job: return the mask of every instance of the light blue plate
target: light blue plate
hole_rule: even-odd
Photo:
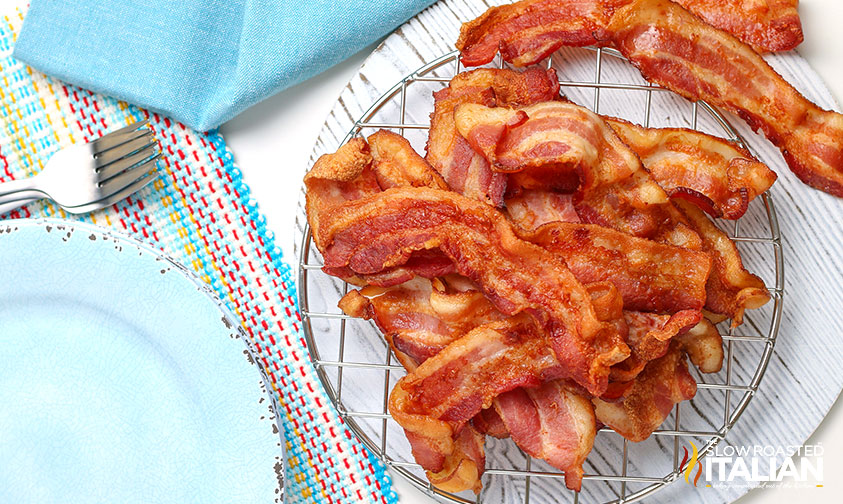
[[[19,221],[0,221],[0,503],[25,503],[269,503],[282,501],[283,453],[273,405],[261,373],[231,317],[203,285],[171,261],[138,242],[97,227],[57,221]]]

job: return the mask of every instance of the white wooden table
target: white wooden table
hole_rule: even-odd
[[[293,261],[293,231],[302,171],[307,164],[315,141],[326,117],[346,83],[374,47],[372,46],[321,75],[259,104],[223,126],[222,131],[240,166],[255,198],[259,203],[287,259]],[[843,28],[840,22],[843,17],[843,3],[839,0],[802,0],[800,8],[806,40],[798,51],[823,78],[839,102],[843,102]],[[843,419],[843,408],[839,401],[810,439],[811,444],[821,443],[825,449],[824,463],[825,481],[823,488],[794,490],[782,489],[754,491],[739,500],[744,504],[804,502],[809,500],[816,504],[841,502],[843,489]],[[431,501],[396,478],[396,487],[402,503],[426,503]],[[843,299],[831,299],[827,301],[843,308]]]

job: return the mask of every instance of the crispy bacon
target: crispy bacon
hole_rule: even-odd
[[[442,280],[416,278],[399,286],[384,288],[370,286],[360,290],[352,290],[340,300],[339,307],[348,315],[374,321],[384,335],[392,351],[408,372],[413,372],[420,364],[475,327],[504,317],[475,289],[462,289],[458,279],[453,282],[457,288],[448,285]],[[428,473],[428,478],[436,487],[447,491],[458,492],[468,489],[479,491],[481,477],[485,467],[484,431],[471,424],[465,424],[455,439],[453,452],[446,454],[438,453],[425,444],[423,440],[416,443],[419,453],[441,463],[441,469]]]
[[[471,198],[487,202],[494,206],[502,206],[506,177],[491,171],[486,160],[473,151],[463,138],[456,134],[453,117],[454,109],[462,103],[477,103],[492,106],[496,104],[501,105],[517,106],[554,99],[559,96],[559,85],[555,72],[551,70],[528,69],[524,72],[500,69],[480,69],[461,73],[454,77],[447,88],[434,93],[434,110],[431,116],[431,125],[427,146],[427,160],[442,176],[452,190]]]
[[[519,232],[519,236],[546,249],[564,260],[568,267],[581,282],[588,283],[607,281],[613,283],[622,296],[624,309],[631,310],[672,313],[681,310],[699,310],[704,306],[706,298],[706,283],[711,267],[711,261],[705,253],[634,237],[621,232],[595,225],[560,222],[546,223],[533,232]]]
[[[453,452],[444,461],[441,470],[435,472],[427,471],[426,476],[433,485],[442,490],[456,493],[467,490],[472,490],[477,494],[482,487],[480,479],[485,469],[485,452],[484,448],[485,436],[470,425],[466,425],[461,429],[454,442]]]
[[[724,356],[723,341],[721,336],[715,326],[708,319],[703,319],[697,325],[685,333],[677,337],[677,339],[693,364],[703,373],[716,373],[721,369]]]
[[[397,186],[443,188],[447,187],[439,175],[412,148],[407,140],[392,132],[381,130],[369,137],[369,142],[361,138],[354,138],[334,153],[321,156],[304,179],[307,188],[306,199],[306,211],[316,246],[322,251],[318,229],[321,221],[328,218],[333,210],[347,201],[354,200],[377,193],[386,188]],[[332,271],[334,275],[342,278],[355,285],[364,285],[368,284],[386,287],[406,282],[416,276],[430,278],[453,272],[453,263],[436,251],[419,251],[412,254],[404,264],[369,275],[358,275],[348,269],[339,268]]]
[[[452,261],[437,251],[422,250],[412,253],[407,261],[402,265],[387,269],[378,273],[367,275],[357,275],[348,268],[331,269],[331,274],[344,279],[354,285],[370,285],[382,287],[389,287],[403,283],[415,277],[432,278],[448,274],[454,272],[454,267]]]
[[[733,34],[759,52],[787,51],[793,49],[803,41],[801,22],[797,10],[798,0],[673,0],[711,25]]]
[[[505,177],[490,170],[487,161],[477,154],[463,138],[454,133],[453,118],[453,111],[456,106],[465,103],[475,103],[494,104],[494,94],[489,88],[483,91],[460,93],[449,88],[434,92],[435,107],[431,117],[431,124],[427,146],[426,159],[444,178],[452,190],[471,198],[485,201],[494,206],[500,206],[505,188]]]
[[[674,203],[687,210],[681,213],[666,197],[665,193],[652,179],[635,156],[604,154],[597,159],[595,144],[611,151],[627,148],[617,146],[620,140],[600,118],[576,105],[555,102],[539,104],[519,110],[466,105],[458,108],[455,116],[458,130],[497,167],[520,169],[525,166],[549,165],[563,171],[576,162],[583,181],[573,200],[580,220],[618,230],[634,236],[643,237],[692,249],[703,247],[703,251],[712,255],[712,273],[708,279],[706,307],[713,312],[727,315],[740,325],[744,309],[762,306],[769,298],[763,284],[744,269],[735,245],[695,208],[691,208],[680,199]],[[591,134],[582,131],[589,129],[583,125],[585,117],[590,120]],[[584,119],[575,124],[574,116]],[[570,110],[579,115],[566,116]]]
[[[581,171],[581,185],[591,186],[628,177],[640,169],[640,162],[635,155],[600,117],[585,108],[570,102],[543,102],[520,108],[490,107],[474,104],[462,105],[455,110],[456,130],[499,171],[510,173],[533,167],[554,165],[559,173],[564,170]]]
[[[421,364],[415,371],[400,379],[390,394],[389,409],[392,416],[404,429],[411,444],[415,460],[426,470],[435,473],[443,471],[447,457],[455,452],[455,439],[465,424],[483,409],[491,406],[493,399],[502,393],[523,386],[537,386],[543,382],[563,375],[564,371],[546,340],[530,317],[522,314],[513,318],[484,325],[473,330]]]
[[[463,64],[470,67],[489,63],[499,51],[504,60],[518,66],[532,65],[549,56],[561,46],[607,45],[612,39],[611,21],[616,10],[631,3],[633,0],[523,0],[512,4],[491,8],[479,17],[462,25],[456,47],[460,50]],[[761,51],[782,51],[792,49],[802,41],[801,25],[797,10],[797,0],[677,0],[677,2],[712,25],[729,32]]]
[[[535,388],[520,388],[502,394],[495,399],[494,407],[514,442],[527,454],[545,460],[552,466],[565,472],[565,480],[567,488],[580,491],[583,473],[582,465],[592,448],[596,432],[596,423],[593,404],[577,388],[566,385],[563,380],[553,380]]]
[[[701,312],[697,310],[683,310],[671,315],[663,315],[652,313],[629,311],[624,311],[624,317],[628,327],[628,333],[626,341],[631,351],[630,357],[612,367],[610,374],[610,380],[617,383],[625,383],[632,380],[641,373],[647,363],[664,355],[667,351],[673,337],[679,337],[692,331],[703,321]],[[629,388],[623,387],[619,389],[621,396],[627,392]]]
[[[319,226],[320,237],[318,243],[324,244],[325,270],[330,272],[335,268],[349,268],[357,274],[372,274],[403,264],[414,251],[437,249],[452,260],[457,272],[473,281],[502,314],[512,315],[525,310],[532,314],[549,336],[554,349],[569,377],[598,396],[606,386],[609,366],[625,358],[629,352],[614,326],[598,319],[588,292],[558,258],[546,250],[517,238],[505,217],[489,206],[449,192],[424,188],[394,188],[360,200],[347,202],[332,213],[332,219]]]
[[[494,406],[483,410],[472,418],[472,423],[478,431],[486,435],[501,439],[508,437],[509,433],[499,414],[495,411]]]
[[[664,189],[671,198],[681,198],[690,201],[711,215],[728,219],[738,219],[746,212],[749,202],[768,189],[776,180],[776,174],[744,149],[728,141],[689,129],[655,128],[645,128],[619,119],[607,118],[607,122],[619,136],[639,157],[656,182]]]
[[[374,321],[383,334],[397,358],[408,371],[412,371],[420,364],[475,327],[505,318],[478,290],[453,290],[441,279],[416,278],[410,281],[394,287],[384,288],[369,286],[358,291],[352,290],[340,300],[340,308],[348,315]]]
[[[490,8],[478,18],[462,25],[456,46],[461,52],[461,59],[465,66],[477,66],[489,63],[499,51],[504,60],[519,66],[527,66],[538,62],[547,57],[563,45],[572,46],[598,45],[610,39],[607,30],[614,4],[622,5],[630,0],[524,0],[513,4]]]
[[[306,189],[306,213],[317,248],[321,248],[318,231],[321,220],[327,217],[331,211],[347,201],[359,199],[388,188],[398,186],[427,187],[443,189],[448,187],[434,169],[412,149],[408,141],[399,135],[385,130],[380,130],[369,137],[368,142],[364,138],[356,137],[340,147],[336,152],[322,155],[304,178]]]
[[[459,73],[451,81],[449,87],[453,90],[461,91],[491,89],[497,106],[521,107],[540,102],[562,99],[559,93],[560,86],[555,70],[534,68],[518,71],[507,69],[495,69],[483,68]]]
[[[553,191],[531,189],[523,191],[517,195],[506,198],[506,213],[512,223],[526,231],[532,231],[549,222],[560,222],[577,223],[581,222],[574,206],[572,194],[560,193]]]
[[[375,164],[375,174],[381,189],[406,186],[417,187],[427,187],[443,189],[448,189],[447,185],[440,175],[420,156],[416,152],[405,138],[388,130],[380,130],[368,137],[371,154]]]
[[[610,26],[614,45],[651,81],[670,89],[691,100],[704,100],[740,115],[754,130],[762,130],[770,141],[780,148],[791,170],[805,183],[836,196],[843,196],[843,115],[821,109],[804,97],[768,65],[756,52],[727,33],[710,26],[678,5],[667,0],[636,0],[615,13]]]
[[[506,209],[507,215],[512,223],[526,231],[532,231],[549,222],[563,222],[576,223],[581,222],[572,201],[573,195],[541,190],[526,190],[517,195],[506,199]]]
[[[466,104],[456,108],[455,119],[459,133],[498,170],[508,172],[529,171],[534,168],[542,168],[549,174],[577,173],[580,183],[573,201],[581,221],[609,227],[638,237],[655,239],[690,248],[699,247],[699,237],[683,222],[684,218],[671,204],[665,192],[642,166],[638,158],[600,117],[583,107],[567,102],[544,102],[520,109],[492,108],[474,104]]]
[[[682,200],[676,203],[687,217],[692,226],[702,239],[703,248],[712,258],[713,266],[706,285],[707,297],[705,306],[709,311],[727,316],[732,319],[733,327],[742,324],[744,310],[759,308],[769,301],[770,295],[761,279],[746,270],[736,246],[728,235],[715,226],[698,208]]]
[[[611,428],[630,441],[639,442],[647,438],[664,422],[676,403],[693,398],[696,392],[696,383],[688,371],[686,360],[678,342],[671,344],[665,355],[648,363],[641,373],[634,381],[622,400],[615,402],[611,402],[600,399],[593,399],[597,420]]]
[[[464,53],[464,62],[468,67],[489,61],[500,46],[504,58],[521,66],[535,63],[563,44],[570,45],[595,42],[613,45],[641,71],[645,78],[674,91],[691,100],[704,100],[732,111],[744,119],[753,129],[762,130],[770,141],[780,148],[791,170],[806,184],[837,196],[843,196],[843,115],[821,109],[804,97],[780,76],[750,47],[726,32],[709,25],[677,4],[667,0],[622,0],[618,2],[584,1],[590,13],[585,19],[596,22],[591,41],[581,40],[582,26],[580,20],[567,18],[560,12],[571,6],[573,12],[582,7],[582,2],[526,0],[509,6],[493,9],[474,21],[464,25],[458,46]],[[792,3],[782,17],[793,26]],[[711,18],[718,18],[719,6],[712,11]],[[778,16],[776,12],[770,24],[777,24]],[[691,7],[701,6],[710,2],[698,2]],[[517,43],[508,41],[508,37],[516,37]]]
[[[372,159],[368,143],[362,138],[353,138],[334,153],[322,155],[304,178],[306,189],[306,212],[314,241],[319,249],[320,245],[317,237],[321,223],[333,209],[345,202],[381,191],[374,173],[371,169]]]

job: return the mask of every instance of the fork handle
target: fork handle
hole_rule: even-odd
[[[27,203],[33,198],[42,198],[46,196],[37,189],[37,185],[36,176],[32,177],[14,180],[0,184],[0,215],[19,207]]]
[[[21,197],[18,193],[25,191],[37,191],[40,193],[36,176],[31,177],[0,183],[0,204],[21,199]]]
[[[22,199],[1,204],[0,205],[0,215],[3,215],[25,205],[36,201],[45,197],[41,192],[30,191],[26,191],[21,191],[13,194]]]

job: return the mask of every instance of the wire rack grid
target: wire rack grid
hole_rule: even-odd
[[[432,487],[410,455],[407,443],[396,447],[391,437],[400,437],[400,431],[389,416],[387,405],[390,388],[404,372],[380,337],[381,345],[358,350],[358,342],[349,343],[349,325],[360,321],[327,309],[350,289],[347,283],[330,278],[321,271],[321,258],[311,243],[309,228],[305,228],[300,251],[298,283],[299,300],[305,337],[314,367],[339,414],[369,450],[420,489],[441,500],[462,503],[501,502],[546,503],[544,496],[552,496],[553,501],[622,503],[638,501],[682,477],[681,447],[687,449],[685,441],[699,440],[699,460],[711,453],[740,418],[760,385],[775,344],[782,313],[784,274],[781,239],[772,196],[768,192],[761,196],[748,225],[741,225],[746,219],[716,222],[740,246],[761,246],[766,252],[748,253],[756,262],[772,266],[766,282],[773,301],[759,314],[748,314],[739,331],[733,330],[728,319],[719,325],[725,346],[724,370],[714,376],[696,374],[698,393],[687,408],[678,403],[664,424],[653,433],[654,447],[642,448],[643,464],[634,458],[640,444],[628,442],[608,428],[599,430],[594,451],[603,442],[602,453],[587,459],[582,493],[566,490],[561,479],[565,474],[511,446],[501,448],[502,442],[487,442],[487,458],[491,449],[506,452],[506,456],[492,457],[483,476],[484,490],[478,495],[454,494]],[[632,68],[616,50],[605,48],[565,49],[547,60],[547,65],[560,71],[560,86],[567,96],[601,114],[601,94],[620,93],[618,116],[635,105],[628,93],[643,94],[643,117],[637,120],[649,127],[655,118],[652,105],[659,95],[670,95],[670,100],[685,102],[665,89],[645,82],[618,82],[605,76],[607,64]],[[430,124],[409,119],[408,87],[422,83],[443,87],[461,70],[458,51],[443,55],[404,78],[385,93],[357,121],[342,143],[368,130],[391,129],[405,135],[417,132],[425,136]],[[752,150],[725,116],[705,102],[687,103],[691,113],[686,125],[698,130],[704,121],[711,133],[718,134]],[[561,70],[567,59],[593,59],[592,78],[567,78]],[[376,407],[359,408],[348,397],[364,395],[378,397]],[[311,288],[316,275],[335,282],[334,288],[313,293]],[[634,474],[633,466],[662,466],[660,474]],[[365,330],[379,338],[375,325],[365,322]],[[326,328],[313,330],[317,322],[327,324]],[[365,375],[349,377],[354,371],[366,371]],[[323,311],[312,306],[318,297]],[[387,118],[382,117],[385,108],[391,107]],[[700,397],[707,392],[718,398]],[[492,66],[505,66],[498,60]],[[691,417],[692,425],[683,425]],[[489,484],[496,477],[497,486]]]

